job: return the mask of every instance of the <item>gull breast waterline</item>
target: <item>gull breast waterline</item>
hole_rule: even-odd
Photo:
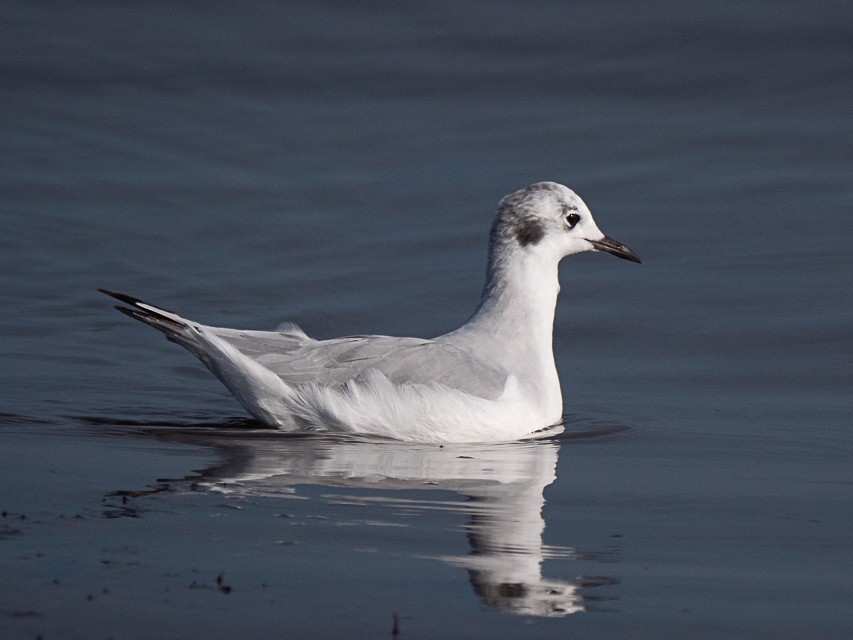
[[[490,229],[486,281],[479,304],[467,322],[454,331],[432,339],[382,336],[355,336],[315,341],[295,325],[282,325],[275,332],[209,327],[125,294],[100,290],[125,304],[116,309],[155,328],[199,358],[254,418],[269,426],[290,431],[325,431],[372,435],[417,442],[473,442],[506,441],[530,437],[562,423],[562,394],[552,348],[554,314],[559,291],[558,264],[566,256],[587,251],[603,251],[634,262],[641,262],[635,252],[600,232],[586,204],[570,189],[554,182],[539,182],[503,197]]]

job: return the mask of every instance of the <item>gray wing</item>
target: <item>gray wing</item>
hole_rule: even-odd
[[[286,383],[292,385],[315,383],[323,385],[339,385],[355,378],[368,369],[378,370],[394,384],[426,384],[434,382],[477,396],[489,399],[497,398],[503,392],[506,375],[501,371],[488,365],[462,349],[445,343],[416,338],[403,338],[384,336],[356,336],[320,341],[309,338],[294,325],[277,332],[242,331],[227,329],[212,329],[215,334],[278,375]]]

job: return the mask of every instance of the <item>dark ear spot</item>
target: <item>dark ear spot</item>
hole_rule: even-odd
[[[538,243],[544,235],[544,228],[540,221],[532,219],[521,221],[516,230],[516,238],[521,246],[526,246]]]

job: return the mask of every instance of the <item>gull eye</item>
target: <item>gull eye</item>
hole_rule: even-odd
[[[569,212],[565,217],[566,223],[570,229],[574,228],[580,219],[580,215],[575,212]]]

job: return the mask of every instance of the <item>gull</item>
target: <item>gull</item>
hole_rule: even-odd
[[[562,394],[552,348],[554,316],[559,287],[558,266],[563,257],[587,251],[602,251],[639,264],[638,254],[600,231],[584,201],[570,189],[554,182],[538,182],[503,197],[490,229],[486,280],[478,306],[466,323],[456,330],[433,339],[362,335],[315,341],[294,324],[284,323],[275,331],[256,331],[206,326],[133,297],[103,289],[98,290],[122,302],[116,309],[163,332],[167,339],[188,349],[216,376],[254,418],[268,426],[291,432],[318,431],[375,436],[424,443],[500,442],[535,437],[562,429]]]

